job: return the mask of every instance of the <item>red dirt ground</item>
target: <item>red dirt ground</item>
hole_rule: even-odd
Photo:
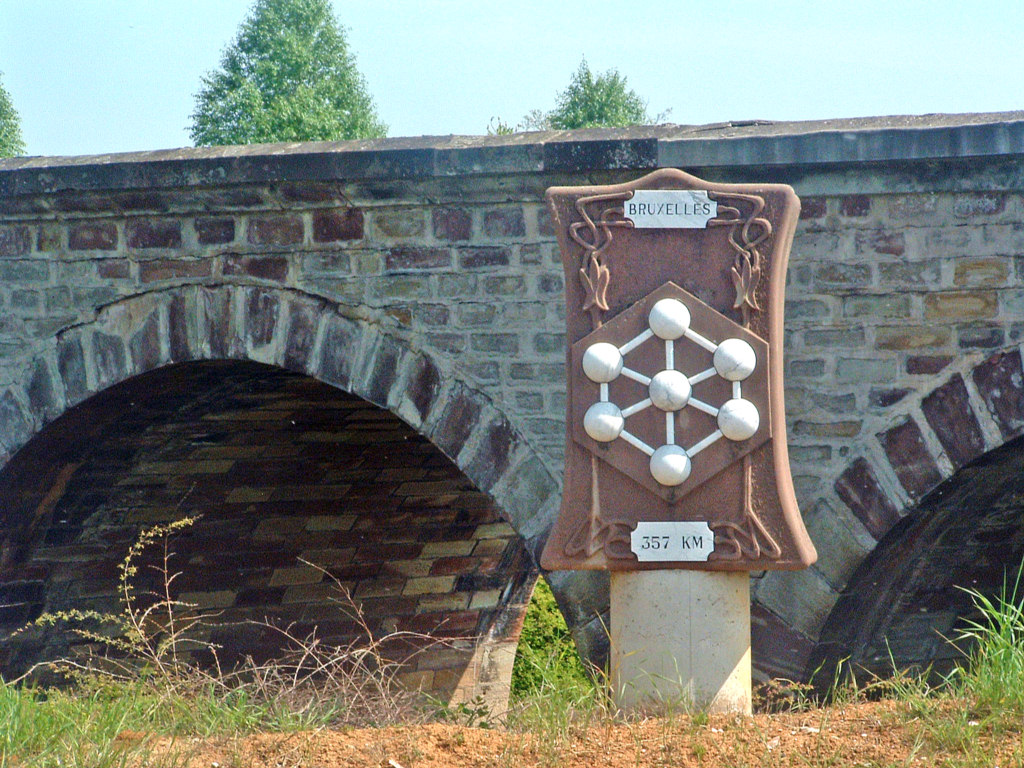
[[[121,734],[126,744],[143,748],[147,756],[137,765],[172,765],[193,768],[495,768],[597,768],[689,768],[699,766],[853,766],[958,764],[954,756],[940,753],[921,739],[914,720],[899,703],[883,701],[851,704],[807,711],[740,718],[720,715],[696,722],[687,716],[648,719],[629,723],[603,723],[563,738],[443,724],[282,734],[262,734],[204,741],[191,739],[146,739],[140,734]],[[1021,756],[1020,733],[1001,741],[996,751],[1011,764]]]

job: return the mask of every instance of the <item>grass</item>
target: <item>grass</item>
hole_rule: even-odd
[[[903,673],[861,686],[835,683],[831,707],[817,709],[806,686],[794,685],[769,687],[765,706],[813,718],[817,735],[798,759],[785,758],[771,727],[761,720],[744,727],[747,735],[725,759],[713,724],[699,713],[668,712],[658,719],[624,716],[611,704],[606,676],[583,667],[547,586],[541,581],[526,621],[515,669],[510,713],[498,724],[471,703],[456,711],[423,705],[423,699],[395,684],[401,666],[386,659],[382,647],[392,636],[344,648],[326,647],[314,637],[298,638],[285,634],[293,653],[272,663],[228,671],[190,666],[182,649],[196,647],[189,634],[207,618],[173,599],[168,539],[188,522],[149,530],[127,556],[121,570],[122,616],[67,614],[40,617],[35,627],[63,624],[97,646],[114,652],[58,665],[76,684],[70,688],[40,688],[27,680],[0,683],[0,768],[127,768],[139,765],[174,768],[185,765],[194,738],[231,737],[257,732],[283,733],[358,725],[387,725],[443,717],[478,726],[501,726],[522,738],[510,739],[494,765],[561,765],[567,750],[612,737],[615,730],[625,728],[635,741],[638,765],[673,765],[681,750],[698,762],[714,754],[722,765],[830,766],[844,764],[842,754],[827,732],[834,712],[851,703],[880,695],[895,701],[887,726],[900,729],[909,744],[909,758],[899,763],[950,766],[1024,765],[1019,729],[1024,721],[1024,614],[1021,571],[994,597],[970,591],[976,612],[953,641],[967,649],[962,665],[944,679]],[[144,549],[162,545],[163,594],[140,596],[133,591],[134,564]],[[175,738],[176,748],[149,756],[155,736]],[[358,618],[358,607],[349,599],[346,605]]]

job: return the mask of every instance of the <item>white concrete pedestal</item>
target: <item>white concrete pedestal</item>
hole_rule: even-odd
[[[713,712],[751,714],[750,606],[748,573],[677,570],[611,572],[610,612],[611,630],[611,677],[617,704],[624,709],[678,705],[692,706]]]

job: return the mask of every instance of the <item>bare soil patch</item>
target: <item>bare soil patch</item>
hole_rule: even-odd
[[[602,723],[561,736],[437,724],[384,728],[253,735],[228,739],[196,740],[147,739],[148,764],[160,764],[159,759],[190,768],[356,768],[498,768],[502,767],[623,768],[722,766],[859,766],[932,764],[946,761],[925,741],[903,705],[890,701],[856,703],[806,711],[742,718],[723,716],[696,719],[683,715],[617,723]],[[997,750],[1009,756],[1021,753],[1020,733]],[[142,734],[130,734],[126,740],[142,739]]]

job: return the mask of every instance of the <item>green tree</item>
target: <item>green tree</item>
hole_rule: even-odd
[[[20,126],[20,119],[7,92],[3,87],[0,81],[0,157],[10,157],[25,154],[25,147]]]
[[[385,136],[386,126],[381,123],[346,41],[345,35],[332,13],[329,0],[256,0],[232,44],[223,52],[220,68],[204,77],[196,102],[190,134],[195,145],[243,144],[284,141],[336,140]]]
[[[646,111],[647,103],[632,90],[627,88],[626,78],[613,68],[595,77],[584,58],[566,90],[559,94],[555,109],[547,115],[547,121],[551,128],[562,130],[592,127],[620,127],[648,123],[650,119]]]

